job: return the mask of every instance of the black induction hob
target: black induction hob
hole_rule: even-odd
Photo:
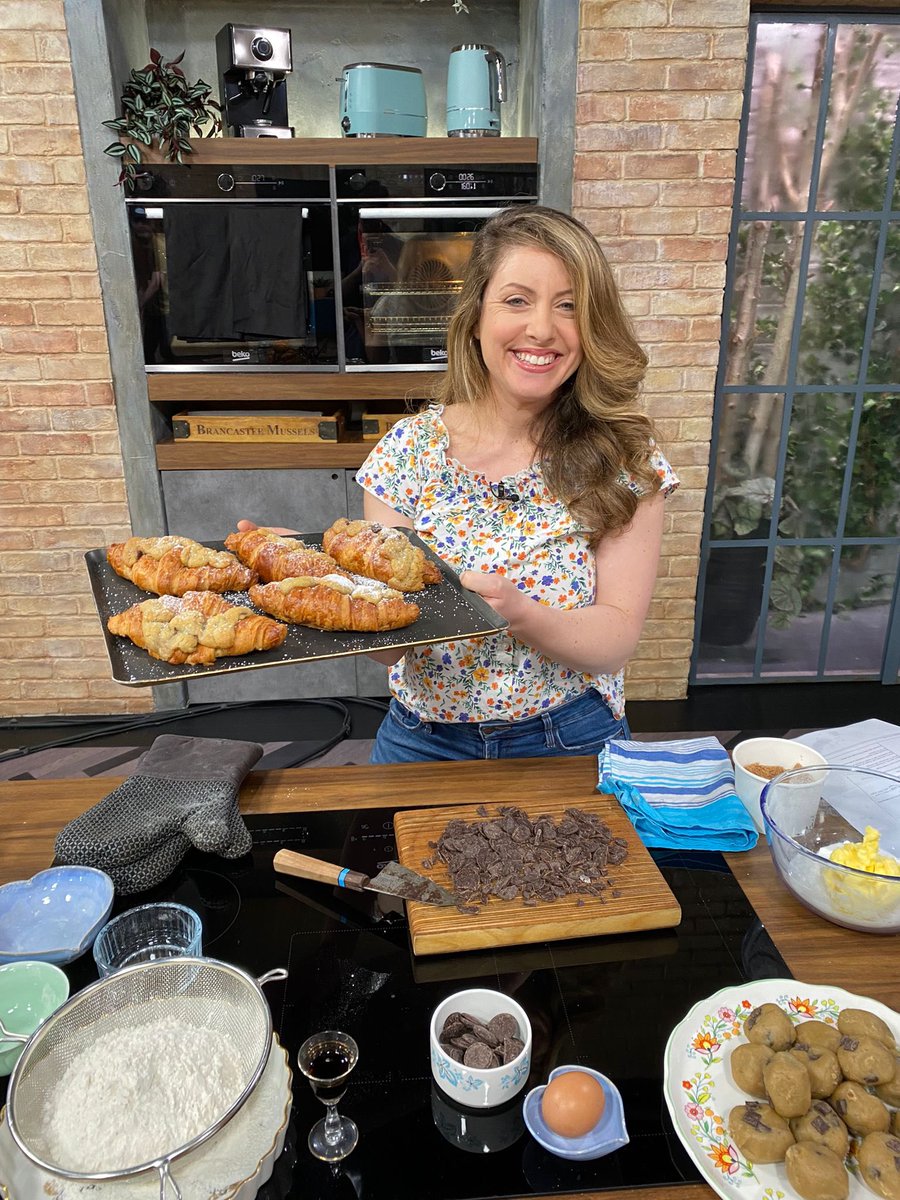
[[[415,959],[401,902],[275,875],[270,862],[276,849],[286,846],[372,873],[378,863],[396,856],[390,811],[250,817],[254,851],[236,862],[194,853],[155,891],[117,900],[115,911],[167,897],[198,910],[204,925],[204,952],[260,975],[277,965],[289,968],[288,981],[265,985],[275,1024],[294,1068],[294,1105],[286,1148],[259,1199],[474,1200],[696,1182],[700,1177],[670,1124],[662,1089],[664,1047],[672,1028],[695,1002],[725,986],[755,979],[791,975],[719,853],[654,851],[653,856],[682,907],[683,920],[677,929]],[[528,1013],[533,1027],[532,1076],[518,1097],[502,1108],[483,1111],[458,1108],[431,1081],[428,1035],[429,1016],[442,998],[470,986],[486,986],[515,997]],[[573,1164],[545,1152],[527,1133],[520,1113],[523,1097],[559,1064],[588,1064],[612,1078],[622,1095],[630,1145],[594,1162]],[[295,1067],[295,1052],[308,1033],[338,1027],[355,1036],[360,1058],[340,1107],[361,1130],[358,1148],[334,1169],[311,1157],[305,1144],[308,1130],[324,1111]],[[66,968],[74,991],[97,978],[90,953]]]

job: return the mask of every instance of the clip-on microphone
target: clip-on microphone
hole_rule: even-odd
[[[502,480],[495,484],[490,484],[490,489],[496,498],[500,500],[512,503],[518,503],[521,499],[520,495],[512,489],[508,489],[505,483]]]

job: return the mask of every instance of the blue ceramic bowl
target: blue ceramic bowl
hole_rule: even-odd
[[[541,1102],[546,1085],[534,1088],[528,1092],[524,1102],[523,1113],[526,1126],[534,1139],[548,1152],[571,1161],[585,1161],[599,1158],[628,1144],[630,1140],[625,1126],[622,1100],[619,1091],[608,1078],[591,1068],[569,1065],[556,1067],[550,1074],[548,1083],[559,1075],[572,1071],[582,1071],[596,1079],[603,1088],[606,1100],[604,1112],[596,1126],[581,1138],[565,1138],[551,1131],[541,1116]]]
[[[86,951],[109,916],[114,898],[114,883],[105,872],[86,866],[60,866],[41,871],[28,880],[15,881],[0,887],[0,963],[30,960],[60,964],[70,962]]]

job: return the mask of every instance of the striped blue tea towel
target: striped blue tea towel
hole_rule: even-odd
[[[611,740],[599,756],[598,790],[617,797],[647,847],[735,851],[751,849],[757,842],[757,832],[750,816],[735,793],[733,769],[726,750],[715,737],[653,742]]]

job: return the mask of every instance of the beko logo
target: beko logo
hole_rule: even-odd
[[[233,362],[250,361],[251,355],[250,351],[244,350],[231,350],[231,358]]]
[[[436,360],[447,361],[447,350],[444,348],[430,348],[430,356],[432,361]]]

